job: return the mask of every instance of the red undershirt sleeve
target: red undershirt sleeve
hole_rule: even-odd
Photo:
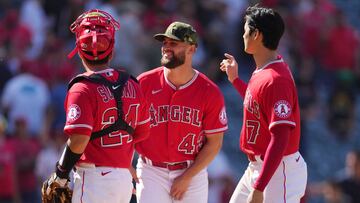
[[[263,166],[260,173],[258,178],[254,184],[253,187],[258,190],[263,192],[265,188],[278,167],[283,157],[284,152],[288,144],[288,141],[290,136],[291,126],[287,125],[283,125],[279,124],[281,125],[276,125],[271,128],[270,131],[271,135],[271,139],[268,147],[264,156],[264,159]]]
[[[241,96],[244,98],[245,98],[246,88],[247,90],[247,84],[238,78],[236,78],[232,83],[233,85]]]

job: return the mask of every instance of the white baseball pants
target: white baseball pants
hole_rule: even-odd
[[[264,191],[264,203],[299,203],[305,192],[307,181],[307,167],[306,163],[300,154],[301,153],[297,152],[290,155],[284,156],[282,160],[267,186]],[[250,162],[244,174],[238,184],[231,198],[230,203],[246,203],[248,196],[253,189],[252,186],[260,174],[263,163],[259,156],[255,156],[257,161],[253,162]]]
[[[156,167],[145,163],[140,159],[138,159],[137,168],[137,174],[140,180],[140,183],[136,185],[136,191],[137,199],[138,203],[203,203],[207,203],[208,197],[208,175],[206,169],[203,170],[193,178],[186,193],[181,201],[174,200],[170,195],[170,190],[174,179],[183,173],[187,169],[177,170],[169,170],[165,168]]]
[[[132,176],[127,168],[97,167],[93,166],[81,167],[76,167],[77,169],[74,175],[74,185],[72,201],[74,203],[129,203],[131,198],[133,187],[132,180]]]

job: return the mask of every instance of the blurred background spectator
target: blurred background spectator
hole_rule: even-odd
[[[359,202],[360,202],[360,150],[359,149],[348,152],[346,159],[346,165],[344,169],[338,173],[337,181],[343,192],[348,196],[352,203]]]
[[[35,137],[31,137],[30,133],[26,119],[22,118],[16,118],[15,123],[14,130],[10,137],[10,145],[15,147],[14,153],[15,157],[16,174],[18,182],[18,186],[22,202],[32,203],[36,203],[40,202],[40,189],[36,178],[35,169],[35,163],[38,153],[40,149],[40,145],[39,140]]]
[[[304,202],[314,203],[335,202],[359,202],[359,190],[360,108],[359,92],[360,76],[360,0],[224,0],[93,0],[16,0],[8,1],[0,0],[0,115],[4,115],[0,120],[0,181],[9,187],[0,187],[0,202],[39,202],[40,182],[48,176],[59,155],[61,147],[67,136],[62,133],[65,117],[63,105],[68,81],[82,69],[79,58],[69,60],[65,57],[74,47],[74,39],[69,30],[69,25],[85,10],[100,8],[110,13],[120,21],[121,27],[116,37],[116,60],[110,65],[115,68],[124,68],[136,76],[146,70],[159,66],[159,44],[152,38],[153,34],[160,32],[173,20],[184,21],[193,25],[199,34],[200,41],[193,65],[217,83],[224,93],[229,121],[229,129],[226,133],[222,151],[209,168],[210,189],[211,203],[227,202],[235,185],[244,171],[248,162],[245,156],[239,149],[238,145],[240,129],[242,125],[242,107],[238,103],[243,102],[219,70],[217,69],[225,51],[235,55],[239,63],[239,76],[246,81],[255,67],[253,61],[243,50],[243,15],[246,7],[257,3],[274,8],[280,12],[286,23],[286,32],[280,44],[280,53],[290,63],[298,88],[302,120],[302,131],[301,150],[308,164],[309,170],[308,188]]]
[[[6,121],[4,117],[0,114],[0,155],[1,153],[0,160],[0,182],[7,187],[0,188],[0,203],[20,202],[20,194],[18,186],[17,170],[16,165],[15,148],[6,137],[5,131],[6,127]]]
[[[323,192],[324,199],[326,203],[350,203],[352,202],[348,196],[346,195],[341,187],[338,182],[332,181],[327,181],[325,184],[322,192]]]
[[[234,180],[234,176],[233,169],[226,155],[222,150],[218,154],[208,167],[209,187],[209,192],[208,203],[228,203],[235,188],[237,183]]]

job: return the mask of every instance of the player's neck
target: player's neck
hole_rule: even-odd
[[[96,65],[92,65],[84,63],[83,62],[86,71],[89,72],[94,72],[104,70],[109,68],[109,65],[108,64]]]
[[[176,69],[171,69],[165,68],[164,71],[165,76],[169,82],[171,82],[177,88],[178,88],[183,85],[190,81],[194,76],[195,74],[195,70],[190,66],[185,64],[180,66],[175,68]]]
[[[256,65],[257,68],[261,68],[267,64],[273,61],[277,60],[278,54],[276,51],[268,50],[264,50],[258,53],[254,54],[253,55]]]

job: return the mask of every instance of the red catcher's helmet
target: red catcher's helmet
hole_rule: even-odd
[[[89,60],[99,60],[103,59],[111,53],[113,49],[115,40],[114,34],[115,30],[119,30],[120,24],[109,14],[107,12],[96,9],[94,9],[81,14],[70,26],[70,31],[76,35],[76,46],[68,56],[68,58],[72,58],[77,52],[82,56]]]

